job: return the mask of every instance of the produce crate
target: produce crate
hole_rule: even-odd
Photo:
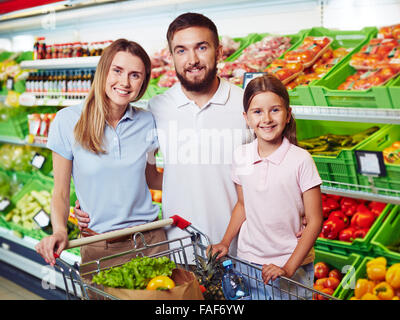
[[[324,78],[317,81],[310,85],[310,88],[316,105],[325,106],[364,108],[377,108],[392,109],[393,107],[388,88],[393,84],[396,79],[389,80],[385,85],[373,87],[366,90],[337,90],[338,86],[344,82],[347,77],[355,73],[357,70],[350,66],[350,59],[347,59],[328,74]],[[376,32],[371,32],[369,40],[376,36]],[[353,51],[352,54],[361,50],[361,45],[357,50]]]
[[[236,60],[241,54],[245,48],[249,46],[249,45],[262,39],[257,33],[251,33],[244,37],[241,37],[233,38],[234,41],[239,42],[240,42],[240,45],[238,49],[228,57],[224,61],[229,62]]]
[[[328,156],[323,156],[313,155],[313,157],[324,186],[333,187],[337,187],[337,183],[342,183],[341,188],[356,191],[362,191],[363,189],[359,187],[356,168],[356,159],[353,151],[364,141],[351,148],[344,148],[336,157]],[[383,127],[382,124],[361,123],[334,121],[306,120],[296,120],[297,132],[297,137],[298,141],[323,135],[328,133],[342,135],[349,135],[357,133],[367,129],[373,126]],[[368,140],[375,136],[380,130],[379,130],[364,140]]]
[[[323,251],[315,248],[315,257],[314,264],[320,262],[324,262],[336,269],[338,269],[344,275],[339,285],[334,292],[333,296],[337,298],[342,299],[345,294],[350,288],[350,279],[352,274],[357,268],[363,259],[361,255],[354,253],[347,255],[348,256]]]
[[[28,126],[27,113],[23,112],[14,112],[10,114],[8,119],[4,121],[0,121],[0,137],[9,137],[13,138],[24,139],[28,132]]]
[[[373,237],[371,241],[373,253],[377,256],[383,256],[400,262],[400,253],[389,249],[390,248],[386,247],[400,242],[400,207],[396,206],[392,211]],[[399,246],[400,249],[400,243]]]
[[[400,76],[399,76],[393,80],[388,86],[388,88],[390,96],[392,103],[392,107],[395,109],[400,109]]]
[[[340,47],[349,48],[353,48],[353,50],[344,57],[338,64],[331,68],[322,79],[328,76],[343,63],[349,60],[352,54],[360,50],[362,46],[368,42],[372,35],[376,35],[376,28],[366,27],[359,31],[348,31],[332,30],[321,27],[315,27],[313,28],[303,30],[304,34],[304,37],[310,36],[317,37],[327,36],[333,39],[330,47],[334,50]],[[308,85],[300,85],[293,89],[288,90],[290,99],[292,105],[297,105],[312,106],[316,105],[311,92],[310,85],[311,85],[319,80],[315,80]],[[301,45],[302,41],[300,41],[288,51],[293,50]]]
[[[332,240],[318,237],[314,246],[318,249],[333,253],[337,253],[347,255],[354,252],[363,255],[370,253],[372,249],[372,245],[371,240],[375,235],[381,226],[383,222],[388,219],[389,215],[393,208],[393,204],[387,204],[385,208],[381,213],[376,219],[363,239],[357,238],[352,242],[348,242],[337,240]]]
[[[366,278],[367,276],[366,267],[367,263],[373,259],[375,259],[373,257],[369,256],[365,256],[363,260],[361,262],[356,269],[355,273],[350,276],[349,279],[349,283],[351,283],[351,285],[355,287],[356,281],[361,278]],[[354,289],[349,289],[351,290],[344,291],[342,292],[341,297],[343,300],[347,300],[354,296]],[[387,268],[395,263],[399,263],[400,261],[394,259],[386,258],[387,260]]]
[[[400,196],[400,164],[389,164],[385,163],[386,171],[386,176],[382,177],[372,177],[372,183],[378,193],[381,194],[391,196]],[[357,150],[372,151],[381,151],[390,146],[394,141],[400,141],[400,125],[387,125],[387,126],[378,131],[370,140],[364,142],[357,147]],[[370,181],[367,176],[357,174],[359,182],[362,185],[370,187],[372,186]],[[367,191],[371,191],[371,187]]]

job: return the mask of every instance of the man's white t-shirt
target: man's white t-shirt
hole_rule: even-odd
[[[217,243],[221,241],[229,222],[231,214],[237,200],[236,190],[230,174],[233,152],[236,147],[250,140],[249,134],[243,115],[243,89],[221,79],[217,91],[207,104],[201,108],[192,101],[188,99],[182,90],[181,84],[177,83],[163,94],[153,97],[149,102],[149,109],[153,114],[156,122],[158,137],[164,165],[163,188],[163,217],[167,218],[173,215],[179,215],[190,222],[209,237],[212,243]],[[188,234],[175,227],[167,231],[168,239],[174,239]],[[236,254],[236,242],[231,245],[231,254]]]

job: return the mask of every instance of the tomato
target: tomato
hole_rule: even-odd
[[[383,38],[391,38],[392,36],[392,27],[390,26],[384,26],[379,29],[379,34],[383,36]]]
[[[329,38],[325,37],[324,37],[320,39],[315,39],[314,42],[323,48],[323,47],[327,46],[330,42]]]
[[[338,48],[334,50],[333,51],[332,56],[333,54],[333,58],[339,58],[343,57],[348,54],[349,50],[343,47],[339,47],[341,48]]]
[[[294,72],[292,73],[297,73],[302,71],[303,69],[303,67],[301,63],[297,62],[291,62],[293,63],[288,63],[286,64],[286,68],[292,71]]]
[[[306,51],[304,51],[299,54],[300,62],[301,60],[304,64],[305,63],[309,62],[313,60],[315,55],[312,51],[308,50]]]
[[[326,279],[325,287],[327,288],[331,288],[332,290],[336,290],[336,289],[338,286],[340,282],[340,280],[334,277],[328,277],[327,281]]]
[[[325,62],[326,61],[333,57],[333,50],[329,48],[330,49],[327,49],[321,56],[321,60],[322,58]]]
[[[274,73],[274,74],[279,80],[283,81],[288,78],[293,74],[290,70],[286,69],[281,69]]]
[[[328,278],[326,276],[325,278],[321,278],[316,280],[315,283],[316,286],[322,286],[323,288],[326,287],[326,282]]]
[[[343,277],[341,273],[338,269],[334,269],[330,271],[328,275],[329,278],[335,278],[339,280],[340,282],[342,278]]]
[[[379,75],[385,80],[393,77],[397,72],[397,70],[393,68],[389,67],[384,67],[386,68],[383,68],[379,71]]]
[[[327,264],[323,262],[319,262],[314,265],[314,274],[315,278],[320,279],[328,277],[329,272],[329,268]]]

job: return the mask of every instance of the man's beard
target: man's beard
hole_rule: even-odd
[[[206,73],[204,78],[198,82],[194,82],[187,79],[184,75],[179,73],[176,71],[177,78],[178,78],[181,84],[187,91],[198,92],[204,92],[208,90],[212,85],[217,73],[216,60],[215,63],[213,67],[209,69],[210,70]]]

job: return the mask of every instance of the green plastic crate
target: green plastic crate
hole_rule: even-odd
[[[315,248],[315,257],[314,264],[320,262],[324,262],[333,268],[337,269],[344,275],[339,285],[334,292],[333,296],[340,299],[343,299],[343,297],[350,288],[350,282],[349,282],[352,272],[356,272],[355,271],[363,259],[361,255],[354,253],[347,255],[348,256],[323,251]]]
[[[344,82],[347,77],[355,73],[357,70],[350,66],[350,59],[348,59],[329,74],[324,77],[324,78],[314,82],[310,87],[316,105],[325,106],[347,107],[360,108],[377,108],[392,109],[393,107],[388,87],[392,85],[395,79],[393,79],[384,85],[375,87],[365,90],[337,90],[338,86]],[[376,36],[376,32],[372,32],[368,41]],[[353,51],[352,54],[361,50],[361,45],[357,50]]]
[[[338,187],[349,190],[362,191],[359,185],[356,168],[356,159],[354,153],[354,151],[363,141],[352,148],[344,149],[335,157],[329,156],[323,156],[313,155],[313,157],[324,186],[331,187]],[[383,124],[360,123],[336,121],[304,120],[300,120],[296,120],[297,134],[298,141],[305,139],[311,138],[330,133],[335,134],[351,135],[363,131],[375,125],[382,129]],[[373,138],[379,131],[379,130],[364,140],[364,141]]]
[[[361,278],[367,278],[366,266],[368,262],[375,258],[366,255],[357,268],[354,274],[351,275],[349,279],[349,283],[351,283],[351,286],[355,288],[356,281]],[[343,300],[347,300],[354,296],[354,289],[352,289],[343,292],[342,297]],[[399,263],[400,261],[388,258],[386,258],[387,260],[387,267],[389,267],[393,264],[395,263]]]
[[[381,177],[372,177],[372,183],[370,181],[366,176],[358,174],[358,178],[361,185],[370,187],[372,184],[376,189],[379,194],[391,196],[400,196],[400,164],[385,164],[387,176]],[[388,125],[375,134],[374,137],[369,140],[364,142],[357,147],[357,150],[372,151],[381,151],[390,146],[394,141],[400,141],[400,125]],[[365,191],[371,191],[371,189],[369,188]]]
[[[400,109],[400,76],[397,76],[388,86],[388,88],[390,96],[392,103],[392,107],[395,109]]]
[[[13,112],[6,121],[0,121],[0,137],[9,137],[13,138],[24,139],[28,132],[28,122],[27,113],[23,112]]]
[[[387,246],[389,246],[400,241],[400,207],[396,206],[392,211],[384,222],[374,236],[371,241],[373,251],[376,256],[381,256],[386,257],[390,259],[400,261],[400,253],[389,249]]]
[[[383,223],[388,217],[393,208],[393,204],[387,204],[385,208],[375,221],[364,238],[357,238],[352,242],[348,242],[337,240],[332,240],[318,237],[315,244],[315,248],[329,252],[342,254],[347,255],[354,252],[363,255],[367,254],[371,252],[373,246],[371,241]]]
[[[327,36],[333,39],[330,47],[334,50],[340,47],[353,48],[353,50],[346,55],[342,60],[328,71],[322,79],[328,76],[339,66],[350,59],[351,55],[355,52],[359,51],[362,46],[368,42],[372,35],[376,35],[376,28],[366,27],[359,31],[348,31],[332,30],[321,27],[315,27],[313,28],[303,30],[304,34],[304,37],[311,36],[316,37]],[[293,89],[288,90],[290,99],[292,105],[297,105],[312,106],[316,105],[311,92],[310,85],[319,80],[314,80],[308,85],[300,85]],[[290,50],[295,49],[301,45],[302,41],[295,46]]]

